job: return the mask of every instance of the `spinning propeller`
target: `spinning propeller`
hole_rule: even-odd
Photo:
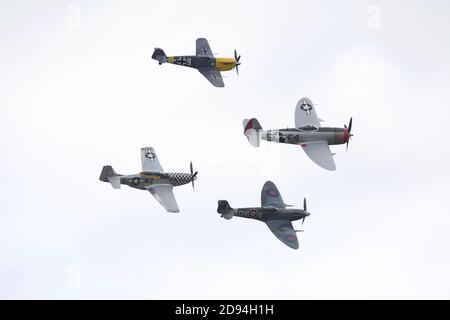
[[[306,198],[304,198],[303,207],[303,209],[306,213],[307,211],[307,209]],[[302,225],[303,225],[306,217],[303,217],[302,221]]]
[[[239,61],[241,57],[240,54],[238,57],[237,52],[238,51],[234,50],[234,57],[236,62],[235,66],[237,74],[238,75],[239,75],[238,68],[238,67],[241,63]]]
[[[348,132],[350,135],[348,140],[347,141],[346,145],[346,149],[348,152],[348,148],[349,142],[350,140],[353,135],[351,134],[352,122],[352,118],[351,116],[349,123],[348,128],[347,125],[344,125],[344,128],[348,130]]]
[[[197,170],[194,174],[193,169],[193,165],[191,160],[190,165],[190,169],[191,177],[192,181],[191,179],[193,189],[195,192],[195,187],[194,182],[196,175],[197,177],[198,172]]]

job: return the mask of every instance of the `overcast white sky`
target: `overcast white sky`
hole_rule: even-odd
[[[450,3],[446,1],[311,1],[201,1],[0,1],[0,298],[150,298],[223,299],[260,298],[267,299],[356,298],[450,298],[449,129],[450,103]],[[303,95],[312,98],[327,126],[343,126],[352,115],[354,137],[347,153],[344,146],[335,146],[337,172],[327,172],[311,162],[299,147],[263,142],[258,150],[250,146],[242,133],[242,118],[257,117],[265,130],[294,126],[294,106]],[[103,165],[110,164],[121,174],[140,172],[140,148],[153,145],[166,172],[188,172],[191,159],[199,172],[195,195],[189,185],[174,189],[182,213],[168,215],[149,193],[125,187],[118,191],[97,180]],[[259,205],[261,187],[266,180],[275,181],[286,202],[300,207],[305,195],[311,214],[303,227],[299,250],[293,250],[279,242],[261,222],[235,218],[227,222],[216,213],[217,199],[227,199],[233,207]],[[235,48],[243,56],[239,76],[226,72],[225,89],[214,88],[197,71],[158,63],[150,58],[154,47],[162,47],[167,54],[193,54],[197,37],[208,37],[212,50],[220,56],[231,57]]]

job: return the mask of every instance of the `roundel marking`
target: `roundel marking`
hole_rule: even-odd
[[[257,210],[253,209],[252,208],[249,212],[250,217],[257,217],[258,213],[257,214]]]
[[[303,111],[308,112],[312,109],[312,106],[305,101],[302,102],[304,103],[300,106]]]
[[[156,156],[155,155],[155,154],[149,151],[149,153],[148,151],[145,155],[145,157],[151,160],[154,160]]]
[[[272,188],[271,188],[267,190],[267,195],[272,196],[270,197],[275,197],[279,196],[279,194],[276,189]]]
[[[292,235],[290,234],[286,236],[285,239],[290,242],[294,242],[295,241],[295,237]]]

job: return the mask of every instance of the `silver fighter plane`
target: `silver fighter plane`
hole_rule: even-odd
[[[292,221],[302,220],[302,226],[306,217],[310,215],[306,206],[306,197],[304,200],[304,205],[303,209],[288,209],[289,205],[285,204],[277,188],[273,182],[267,181],[262,188],[261,197],[261,207],[235,208],[231,208],[226,200],[219,200],[217,212],[224,218],[228,220],[233,218],[234,216],[252,219],[264,222],[278,239],[291,248],[298,249],[299,245],[296,233],[303,230],[294,230]]]
[[[263,130],[257,119],[253,118],[249,120],[243,119],[244,134],[252,146],[259,147],[261,139],[275,142],[300,145],[311,160],[321,167],[328,170],[336,170],[333,154],[330,150],[329,145],[346,144],[348,150],[348,144],[351,137],[352,121],[351,117],[348,127],[344,124],[344,128],[328,127],[322,127],[320,123],[322,120],[318,117],[312,101],[308,98],[301,98],[297,104],[295,111],[295,128],[290,128],[274,130]]]
[[[109,182],[114,189],[120,189],[122,185],[127,185],[133,188],[149,191],[168,212],[176,213],[180,211],[173,193],[173,187],[186,184],[191,183],[194,189],[194,180],[196,180],[198,172],[193,172],[192,161],[190,164],[190,173],[165,173],[159,162],[157,155],[152,147],[141,148],[142,173],[130,175],[121,175],[116,173],[111,166],[104,166],[100,175],[99,180],[103,182]]]

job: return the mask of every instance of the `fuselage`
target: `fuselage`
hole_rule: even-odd
[[[167,63],[171,63],[174,64],[193,68],[197,69],[208,68],[214,67],[220,71],[227,71],[231,70],[236,66],[237,62],[234,58],[218,58],[200,57],[193,55],[187,56],[167,56]]]
[[[283,220],[294,221],[302,219],[310,215],[310,213],[300,209],[283,209],[272,207],[250,207],[246,208],[232,208],[233,216],[238,217],[247,218],[257,220],[264,222],[270,220]]]
[[[187,184],[191,182],[197,178],[191,174],[187,173],[172,173],[150,172],[140,172],[142,173],[131,175],[125,175],[120,177],[120,184],[127,185],[133,188],[145,190],[150,186],[156,184],[170,184],[176,186]]]
[[[348,140],[350,136],[348,130],[344,128],[326,127],[322,127],[318,128],[312,128],[308,130],[294,128],[290,128],[274,130],[263,130],[261,133],[261,139],[280,143],[295,144],[300,144],[321,141],[326,141],[330,145],[334,145],[345,144]]]

